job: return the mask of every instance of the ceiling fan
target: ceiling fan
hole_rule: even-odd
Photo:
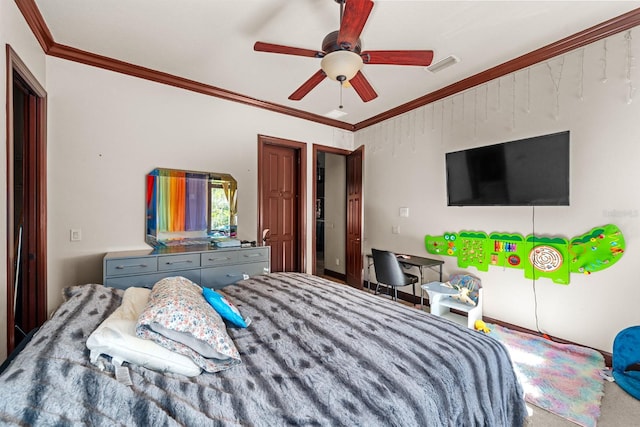
[[[340,4],[340,29],[329,33],[322,42],[322,51],[314,50],[261,42],[256,42],[254,46],[255,51],[321,58],[321,68],[288,97],[291,100],[300,100],[327,77],[343,84],[349,83],[364,102],[374,100],[378,95],[361,71],[364,64],[410,65],[415,66],[427,66],[431,64],[433,57],[433,50],[387,50],[363,51],[359,37],[375,3],[371,0],[333,0]]]

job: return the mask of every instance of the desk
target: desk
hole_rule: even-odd
[[[398,260],[404,268],[418,268],[420,272],[420,280],[419,287],[424,283],[424,269],[427,268],[439,273],[439,281],[442,282],[442,266],[444,261],[412,255],[407,255],[409,258],[403,258],[398,255]],[[367,275],[366,278],[367,284],[367,288],[371,290],[370,283],[370,268],[373,264],[373,254],[366,254]],[[421,306],[422,304],[422,293],[421,291]]]

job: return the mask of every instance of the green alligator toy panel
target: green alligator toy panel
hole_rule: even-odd
[[[456,256],[460,268],[474,267],[481,271],[488,271],[490,266],[523,269],[526,279],[548,278],[559,284],[569,284],[570,273],[590,274],[612,266],[619,260],[625,248],[624,237],[617,226],[609,224],[604,226],[595,228],[585,234],[568,240],[561,237],[543,237],[531,235],[524,237],[518,234],[493,233],[489,235],[483,232],[462,231],[458,233],[446,233],[441,236],[425,235],[425,248],[431,254]]]

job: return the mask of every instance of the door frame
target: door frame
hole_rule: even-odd
[[[15,240],[14,235],[15,220],[14,216],[13,189],[14,182],[13,175],[14,140],[13,81],[14,72],[25,82],[36,97],[35,128],[34,134],[36,151],[35,156],[35,176],[36,194],[31,195],[36,199],[35,225],[38,231],[36,239],[35,258],[35,265],[36,289],[32,290],[38,297],[35,301],[35,308],[36,320],[39,325],[46,319],[47,303],[47,206],[47,155],[46,140],[47,128],[47,94],[43,87],[8,43],[6,49],[6,195],[7,221],[6,225],[7,243],[7,258],[6,262],[7,274],[7,352],[10,353],[15,348],[15,329],[13,304],[14,294],[13,285],[15,281],[14,265],[16,260],[14,253]]]
[[[349,150],[316,144],[313,144],[312,149],[312,173],[313,179],[311,200],[317,200],[317,186],[318,170],[317,168],[318,152],[340,155],[345,157],[352,152]],[[316,264],[317,260],[316,254],[317,232],[315,222],[313,227],[312,225],[312,238],[311,247],[315,249],[312,252],[312,274],[316,274],[317,270]],[[345,260],[346,258],[346,242],[345,244]],[[346,220],[346,214],[345,216],[345,222]]]
[[[298,270],[301,272],[306,272],[307,226],[306,208],[307,202],[307,144],[305,143],[281,138],[258,134],[257,173],[258,219],[257,240],[262,246],[262,231],[264,228],[264,214],[262,182],[263,178],[262,162],[265,145],[271,145],[289,148],[296,151],[298,159],[296,172],[298,181],[298,186],[296,194],[298,201],[297,212],[298,220],[297,229],[297,236],[298,242],[296,255],[298,263]]]
[[[313,160],[312,167],[312,175],[314,179],[312,187],[312,200],[316,200],[317,196],[316,191],[316,182],[318,174],[317,167],[317,158],[319,152],[341,155],[346,158],[358,150],[362,150],[362,158],[364,162],[364,151],[362,147],[360,147],[356,150],[348,150],[335,147],[326,146],[317,144],[313,144],[312,151],[312,156]],[[314,275],[316,271],[316,253],[315,249],[317,240],[316,228],[314,224],[312,228],[312,248],[315,248],[312,252],[312,268]],[[345,250],[345,282],[347,277],[349,277],[349,264],[346,260],[347,259],[348,243],[346,238],[344,252]],[[345,222],[348,222],[348,211],[345,214]],[[361,220],[360,234],[362,237],[362,222]],[[362,288],[362,280],[360,280],[360,288]],[[361,180],[360,185],[362,189],[362,181]],[[362,278],[362,271],[359,276]],[[346,180],[350,179],[347,175]],[[345,186],[348,184],[345,181]],[[360,255],[362,258],[362,253]]]

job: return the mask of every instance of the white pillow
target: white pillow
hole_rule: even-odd
[[[120,364],[125,361],[158,371],[171,372],[191,377],[200,374],[201,370],[189,357],[176,353],[161,346],[152,341],[136,337],[136,324],[139,316],[146,306],[151,290],[144,288],[130,287],[125,291],[121,305],[106,319],[96,329],[89,337],[86,344],[90,351],[90,361],[95,364],[100,354],[110,355],[114,364]]]

